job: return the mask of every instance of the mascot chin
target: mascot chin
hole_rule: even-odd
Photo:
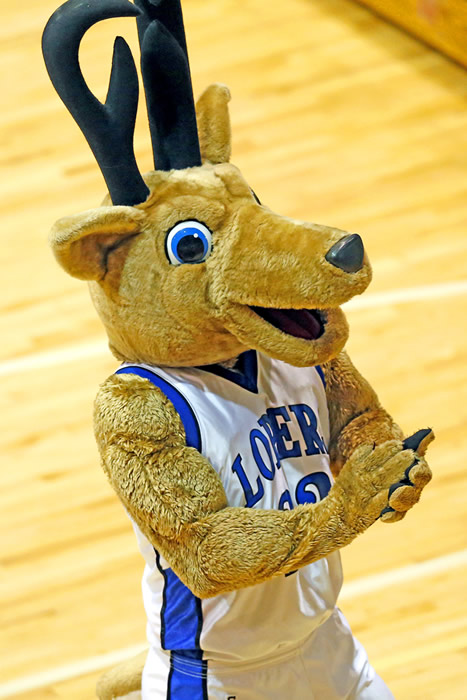
[[[148,618],[148,652],[110,671],[97,683],[100,699],[132,697],[147,700],[387,700],[393,696],[372,668],[336,604],[342,580],[339,550],[380,519],[387,524],[401,520],[417,501],[432,476],[423,455],[434,434],[427,428],[406,439],[344,350],[349,331],[340,305],[367,289],[372,272],[360,237],[328,226],[287,219],[263,205],[230,158],[229,90],[223,85],[211,85],[194,105],[180,0],[69,0],[55,12],[44,31],[43,48],[49,77],[89,143],[105,179],[109,194],[101,207],[58,220],[51,233],[51,245],[58,263],[72,276],[86,281],[120,367],[100,386],[95,405],[95,433],[105,473],[131,519],[146,565],[142,589]],[[90,93],[79,68],[78,51],[82,36],[96,22],[121,15],[137,19],[155,170],[142,177],[134,157],[133,136],[138,99],[138,78],[132,54],[123,38],[116,38],[108,96],[104,105]]]

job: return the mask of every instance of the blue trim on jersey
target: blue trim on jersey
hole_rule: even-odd
[[[229,369],[217,364],[202,366],[197,368],[222,377],[230,381],[253,393],[258,393],[258,363],[256,351],[250,350],[240,355],[234,369]],[[325,389],[326,387],[326,381],[323,369],[319,364],[315,368],[320,378]]]
[[[193,447],[200,452],[202,447],[201,440],[201,435],[197,419],[189,403],[181,393],[164,379],[155,373],[145,368],[134,366],[129,366],[118,369],[116,374],[133,374],[147,379],[160,389],[171,402],[179,415],[185,429],[186,443],[188,447]]]
[[[156,565],[164,580],[163,601],[161,612],[161,648],[171,651],[171,669],[168,682],[167,700],[208,700],[207,689],[207,662],[203,660],[203,652],[200,646],[200,638],[203,624],[202,603],[182,582],[170,568],[164,569],[161,564],[159,553],[155,549]],[[198,423],[193,410],[185,398],[178,390],[157,374],[145,368],[134,366],[119,368],[116,374],[133,374],[147,379],[162,391],[171,402],[179,415],[184,426],[187,446],[196,448],[201,453],[201,435]]]
[[[160,614],[161,624],[161,648],[166,650],[165,641],[165,612],[167,603],[166,599],[167,581],[166,570],[164,570],[160,562],[160,556],[157,550],[154,548],[155,555],[156,559],[156,565],[158,569],[164,580],[163,597],[163,601],[161,610]]]
[[[326,381],[324,372],[321,366],[320,365],[316,365],[315,368],[323,384],[324,388],[326,388]]]
[[[207,662],[200,659],[186,661],[176,654],[172,652],[171,659],[171,668],[168,681],[168,685],[167,700],[208,700],[207,683]]]
[[[167,650],[188,651],[188,652],[200,650],[200,635],[203,622],[201,600],[194,595],[176,575],[171,569],[164,570],[165,587],[164,591],[165,601],[163,616],[165,631],[163,643],[163,648]]]
[[[229,369],[217,364],[201,366],[198,369],[204,370],[228,380],[255,394],[258,394],[258,365],[257,354],[255,350],[250,350],[240,354],[234,369]]]

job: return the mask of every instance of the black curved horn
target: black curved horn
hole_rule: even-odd
[[[134,0],[134,4],[139,8],[141,12],[137,19],[138,31],[140,35],[140,42],[142,43],[146,29],[148,28],[152,21],[157,20],[161,22],[177,41],[188,59],[188,55],[187,48],[183,17],[180,0]]]
[[[110,83],[105,105],[101,103],[90,91],[85,82],[79,64],[78,55],[81,39],[90,27],[101,20],[117,17],[139,15],[139,10],[127,0],[67,0],[51,17],[44,30],[42,42],[43,55],[50,78],[60,97],[78,124],[90,146],[104,177],[114,205],[133,205],[146,201],[149,191],[138,169],[134,155],[133,140],[139,93],[138,80],[135,64],[129,47],[122,37],[115,40]]]
[[[142,59],[142,72],[147,102],[149,123],[156,170],[182,169],[201,165],[201,159],[189,63],[180,0],[135,0],[135,5],[142,11],[137,19]]]

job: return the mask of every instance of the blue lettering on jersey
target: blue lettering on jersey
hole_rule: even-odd
[[[264,496],[264,489],[260,477],[257,478],[256,487],[257,485],[257,491],[253,493],[253,489],[243,468],[241,455],[238,454],[232,466],[232,471],[236,474],[239,479],[246,498],[246,507],[252,507]]]
[[[311,474],[310,474],[301,479],[296,488],[296,500],[298,504],[315,503],[325,498],[329,491],[331,486],[330,480],[328,476],[325,472],[316,472]]]
[[[292,440],[288,424],[294,419],[300,430],[305,447],[305,455],[328,454],[325,442],[318,432],[318,421],[315,413],[307,404],[295,404],[288,407],[282,406],[267,409],[266,413],[258,419],[258,424],[264,431],[254,428],[249,437],[251,456],[260,472],[253,487],[243,467],[243,455],[237,454],[231,469],[238,478],[245,495],[246,507],[252,507],[264,497],[263,478],[272,482],[283,459],[303,456],[300,440]],[[315,472],[304,477],[297,485],[294,496],[297,504],[315,503],[325,498],[331,487],[331,481],[325,472]],[[280,510],[293,509],[294,505],[291,493],[287,490],[281,495],[278,506]]]
[[[322,453],[327,453],[327,451],[323,438],[318,435],[317,428],[317,418],[313,410],[308,406],[304,404],[290,405],[290,409],[294,414],[298,422],[307,447],[305,454],[310,455]]]
[[[278,508],[280,510],[291,510],[295,507],[293,503],[292,498],[288,489],[286,489],[281,496],[279,501]]]
[[[287,423],[291,421],[290,416],[285,406],[273,408],[267,409],[266,415],[263,415],[258,422],[266,431],[273,447],[276,457],[276,465],[279,469],[281,460],[290,457],[294,457],[301,456],[301,451],[299,441],[292,442],[291,446],[287,447],[286,442],[291,442],[290,432]],[[283,418],[283,422],[278,421]]]
[[[250,445],[254,459],[262,476],[269,480],[273,480],[275,473],[275,466],[268,440],[266,436],[260,431],[255,429],[250,432]],[[268,465],[263,457],[265,453]],[[260,446],[264,449],[262,451]]]

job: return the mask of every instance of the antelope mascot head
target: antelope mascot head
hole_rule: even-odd
[[[93,300],[106,328],[112,351],[121,359],[168,365],[203,365],[225,361],[252,347],[297,366],[320,364],[337,355],[347,340],[347,325],[338,306],[367,287],[371,274],[360,237],[324,226],[302,223],[279,216],[260,204],[237,168],[230,164],[229,92],[224,86],[212,85],[197,103],[199,138],[179,0],[165,0],[153,4],[146,0],[96,0],[92,2],[68,2],[52,17],[44,33],[44,52],[49,73],[55,87],[86,136],[107,183],[111,202],[99,209],[59,221],[52,234],[52,246],[59,263],[74,277],[89,280]],[[142,66],[156,170],[142,179],[133,154],[133,135],[138,97],[137,74],[129,48],[123,38],[116,39],[110,85],[105,106],[99,103],[85,85],[78,63],[78,46],[85,31],[98,20],[125,15],[137,16],[142,56]]]
[[[349,331],[340,305],[367,288],[372,275],[360,236],[326,226],[301,222],[275,214],[260,202],[230,157],[229,89],[219,84],[209,86],[194,106],[180,0],[69,0],[53,14],[44,32],[43,48],[47,69],[56,90],[82,130],[102,171],[109,193],[102,207],[59,220],[51,232],[51,245],[58,262],[70,275],[89,282],[92,299],[105,327],[113,354],[129,366],[156,370],[157,381],[142,372],[117,372],[102,385],[96,401],[95,426],[104,469],[141,535],[152,545],[170,571],[197,600],[243,594],[313,565],[352,540],[380,516],[386,523],[401,519],[418,498],[430,475],[423,454],[432,434],[426,430],[404,445],[398,428],[343,351]],[[260,438],[278,461],[268,468],[264,484],[255,481],[238,461],[230,468],[227,446],[223,459],[228,469],[217,463],[206,444],[190,443],[184,411],[159,377],[185,383],[177,395],[201,389],[205,368],[225,367],[241,376],[246,358],[253,353],[274,376],[295,387],[302,406],[304,390],[315,383],[316,367],[320,365],[322,402],[328,403],[321,436],[311,413],[300,415],[284,407],[279,420],[268,406],[268,429]],[[142,177],[133,154],[133,137],[138,99],[138,78],[131,51],[122,37],[115,40],[110,84],[104,105],[90,93],[79,67],[78,52],[82,36],[95,22],[124,15],[137,19],[155,170]],[[295,415],[309,456],[316,449],[332,470],[325,493],[307,474],[317,491],[294,504],[292,496],[279,506],[236,501],[228,485],[240,475],[247,500],[267,487],[286,459],[299,454],[300,440],[293,441],[292,426]],[[141,660],[119,667],[98,685],[101,698],[123,697],[141,687]],[[218,441],[237,441],[228,419],[218,429]],[[160,646],[175,659],[181,648],[173,649],[167,641]],[[258,484],[258,492],[247,494],[250,482]]]

